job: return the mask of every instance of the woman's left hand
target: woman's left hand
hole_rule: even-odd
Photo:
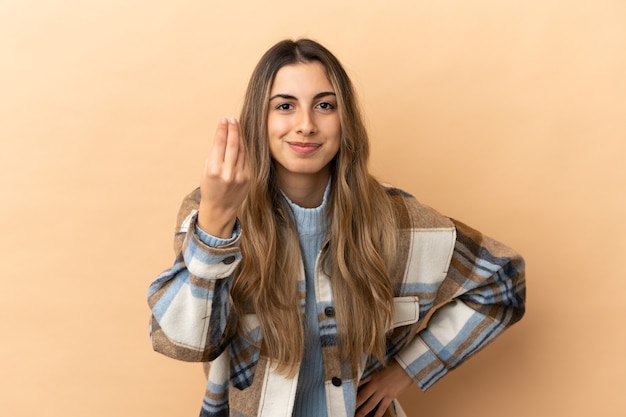
[[[405,389],[412,385],[413,380],[396,361],[392,359],[387,366],[360,382],[357,397],[357,411],[354,417],[365,417],[372,411],[376,409],[375,417],[382,417],[385,412],[395,398]]]

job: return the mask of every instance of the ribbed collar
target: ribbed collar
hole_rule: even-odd
[[[292,210],[293,219],[296,224],[299,235],[315,235],[321,233],[325,234],[329,225],[326,211],[327,203],[330,192],[330,186],[331,182],[330,179],[323,194],[323,200],[320,206],[313,208],[304,208],[291,201],[283,191],[283,195],[290,206]]]

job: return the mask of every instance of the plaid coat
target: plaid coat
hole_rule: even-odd
[[[524,261],[515,251],[459,222],[443,216],[400,190],[387,188],[399,220],[399,242],[396,261],[391,271],[394,288],[394,323],[388,334],[387,357],[397,361],[421,389],[425,390],[523,316],[525,296]],[[150,285],[148,300],[152,312],[151,339],[155,350],[173,358],[188,361],[209,362],[206,391],[200,415],[206,417],[239,416],[291,417],[298,377],[288,378],[274,371],[269,360],[241,336],[226,340],[223,333],[232,320],[229,292],[233,272],[241,260],[238,237],[227,246],[209,247],[198,238],[195,229],[200,194],[198,189],[185,198],[179,213],[175,238],[176,262]],[[328,413],[332,417],[354,416],[358,380],[353,380],[350,366],[339,359],[336,322],[334,318],[332,288],[329,278],[318,268],[315,281]],[[256,315],[250,314],[242,318],[251,340],[261,341],[262,337]],[[364,378],[382,367],[376,359],[368,358],[360,378]],[[397,402],[387,410],[386,416],[404,416]],[[304,289],[304,273],[302,268],[299,287]]]

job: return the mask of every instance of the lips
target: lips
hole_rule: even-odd
[[[292,150],[293,150],[298,153],[304,154],[308,154],[313,152],[318,149],[321,145],[320,144],[305,142],[288,142],[288,144]]]

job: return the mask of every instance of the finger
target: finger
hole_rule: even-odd
[[[389,407],[391,403],[391,401],[383,399],[384,400],[380,401],[377,407],[376,412],[373,417],[383,417],[386,411]]]
[[[366,403],[371,396],[375,394],[375,388],[373,388],[367,385],[362,385],[364,386],[360,387],[357,393],[357,403],[356,405],[357,409],[361,407],[364,403]]]
[[[236,119],[231,118],[228,123],[227,128],[228,128],[224,158],[225,166],[232,169],[236,166],[240,151],[240,147],[239,128]]]
[[[221,166],[224,160],[224,156],[226,145],[227,134],[228,128],[228,123],[226,118],[222,118],[219,123],[216,132],[211,151],[210,152],[208,160],[209,164],[216,167]]]
[[[377,414],[381,410],[377,410],[378,405],[379,407],[380,400],[375,396],[373,396],[369,398],[367,402],[360,407],[357,408],[358,412],[357,413],[358,416],[370,416],[370,415],[375,409]],[[384,415],[384,411],[383,409],[383,413]],[[375,414],[371,414],[372,416]]]
[[[249,183],[251,176],[244,152],[240,151],[240,156],[239,156],[236,168],[236,173],[237,179],[239,183]]]
[[[246,170],[247,168],[246,156],[245,147],[242,135],[241,134],[241,129],[239,126],[239,150],[237,162],[237,168],[241,170]]]

